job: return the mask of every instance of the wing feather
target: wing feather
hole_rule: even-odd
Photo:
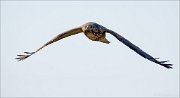
[[[49,45],[60,40],[69,36],[77,34],[82,32],[82,28],[80,27],[76,27],[78,28],[74,28],[67,31],[56,36],[52,39],[43,45],[43,46],[39,48],[34,52],[23,52],[26,54],[22,55],[16,55],[19,57],[15,59],[19,59],[17,60],[19,61],[23,60],[27,58],[33,54],[37,52],[48,45]]]
[[[145,52],[135,45],[133,44],[122,36],[115,32],[111,30],[107,29],[106,31],[111,34],[115,37],[121,42],[127,46],[131,49],[135,51],[136,53],[149,60],[163,66],[167,68],[173,68],[171,66],[173,65],[171,64],[166,64],[164,63],[169,61],[159,61],[155,59],[157,58],[152,57],[152,56]]]

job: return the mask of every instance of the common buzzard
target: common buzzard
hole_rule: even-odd
[[[19,61],[23,60],[29,57],[37,52],[48,45],[52,44],[53,43],[69,36],[77,34],[83,32],[86,36],[87,37],[91,40],[93,41],[97,41],[108,44],[110,43],[106,38],[106,33],[110,33],[111,34],[115,37],[121,42],[127,46],[131,49],[135,51],[136,53],[149,60],[153,62],[163,66],[167,68],[172,68],[172,64],[168,64],[164,63],[169,61],[160,61],[156,60],[159,58],[155,58],[145,52],[135,45],[133,44],[122,36],[115,32],[103,26],[93,22],[88,22],[83,25],[69,30],[65,32],[58,35],[46,43],[41,47],[34,52],[23,52],[26,53],[22,55],[18,55],[17,54],[18,58],[15,58]]]

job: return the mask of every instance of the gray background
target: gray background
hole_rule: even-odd
[[[3,97],[84,97],[164,97],[178,97],[179,87],[179,6],[179,1],[95,1],[59,1],[13,1],[1,1],[1,93]],[[58,34],[74,27],[79,26],[89,21],[93,21],[98,23],[117,32],[148,53],[155,57],[162,58],[159,60],[170,60],[174,65],[173,69],[167,69],[143,58],[118,41],[118,40],[108,33],[107,37],[111,42],[109,45],[98,42],[91,41],[85,37],[83,33],[66,38],[45,48],[26,60],[18,62],[14,59],[16,55],[26,51],[34,51],[42,45]]]

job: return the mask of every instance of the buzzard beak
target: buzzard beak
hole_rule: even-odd
[[[106,38],[102,38],[98,41],[108,44],[110,43]]]

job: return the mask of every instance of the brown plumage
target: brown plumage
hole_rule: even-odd
[[[74,28],[67,31],[58,35],[51,40],[49,41],[41,47],[39,48],[34,52],[25,52],[24,51],[25,55],[18,55],[17,54],[18,58],[15,58],[19,61],[23,60],[29,57],[37,52],[48,45],[52,44],[53,43],[69,36],[77,34],[83,32],[89,39],[93,41],[97,41],[108,44],[110,43],[106,38],[106,33],[110,33],[111,34],[118,39],[118,40],[143,57],[151,61],[163,66],[167,68],[171,68],[172,64],[166,64],[164,63],[169,61],[158,61],[157,58],[154,58],[150,55],[145,52],[135,45],[133,44],[129,41],[117,33],[111,30],[104,27],[103,26],[93,22],[89,22],[79,27]]]

